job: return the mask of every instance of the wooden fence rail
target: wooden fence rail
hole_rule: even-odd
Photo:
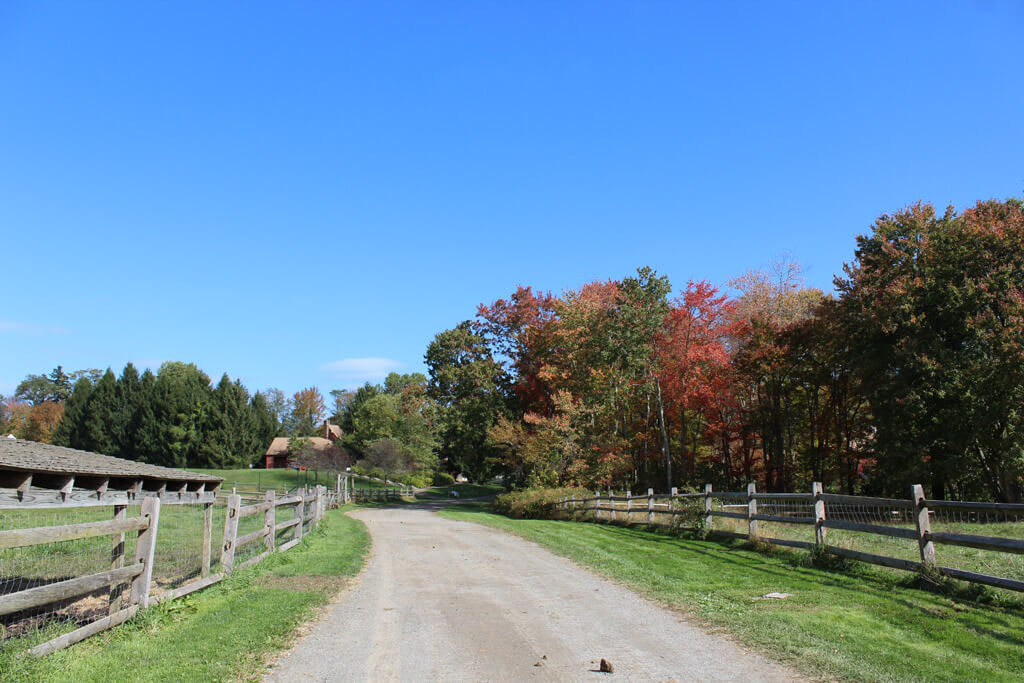
[[[1001,553],[1024,554],[1024,539],[960,533],[932,531],[931,518],[934,509],[1024,516],[1024,504],[934,500],[925,499],[921,485],[912,486],[908,499],[884,498],[823,493],[822,483],[814,482],[810,493],[759,493],[751,483],[746,492],[716,491],[707,483],[702,493],[683,493],[655,494],[649,488],[646,496],[638,497],[627,491],[622,495],[597,491],[593,497],[561,499],[554,507],[562,510],[592,514],[595,521],[643,522],[650,525],[663,526],[681,516],[699,521],[707,533],[733,538],[752,539],[783,546],[810,549],[817,547],[826,552],[850,559],[910,571],[933,571],[953,578],[1016,591],[1024,591],[1024,581],[940,565],[937,560],[936,544],[959,546]],[[828,530],[837,530],[917,541],[919,560],[910,560],[854,550],[828,543]],[[758,522],[814,526],[814,542],[768,537],[758,533]],[[882,509],[896,522],[913,520],[913,527],[866,523],[849,519],[851,510]],[[769,506],[787,502],[812,507],[813,515],[803,512],[786,514],[758,512],[758,500]],[[741,520],[747,523],[747,533],[714,528],[714,518]],[[646,513],[642,519],[636,515]]]
[[[298,544],[305,532],[317,526],[326,510],[350,498],[339,477],[338,490],[330,490],[323,486],[278,498],[273,490],[261,494],[264,500],[243,506],[241,494],[229,494],[224,502],[225,524],[221,546],[221,572],[210,574],[213,508],[216,503],[213,491],[189,496],[153,495],[142,497],[140,515],[133,517],[125,516],[129,499],[116,499],[113,505],[114,519],[56,526],[0,530],[0,551],[104,536],[112,536],[111,568],[106,571],[40,585],[0,596],[0,617],[63,601],[76,599],[106,588],[110,590],[109,615],[32,648],[27,652],[39,656],[59,650],[132,618],[140,608],[178,598],[223,580],[236,569],[258,562],[272,553],[285,551]],[[203,542],[200,577],[156,597],[150,596],[161,505],[197,503],[203,504]],[[18,498],[0,494],[0,509],[55,507],[50,500],[41,501],[36,497]],[[235,567],[235,551],[258,541],[263,541],[263,551]],[[259,530],[238,535],[238,520],[263,513],[264,524]],[[126,566],[124,557],[125,533],[138,532],[133,560]],[[276,524],[276,510],[282,507],[294,507],[294,518]],[[92,499],[79,504],[73,498],[63,501],[61,508],[72,508],[97,505]],[[293,535],[288,542],[275,546],[277,532],[293,528]]]

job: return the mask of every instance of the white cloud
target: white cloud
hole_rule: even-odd
[[[382,379],[391,372],[404,368],[405,364],[400,361],[386,358],[347,358],[323,364],[319,369],[330,372],[340,379],[355,382],[373,381]]]
[[[68,329],[62,327],[29,322],[20,321],[0,320],[0,333],[6,332],[34,336],[42,336],[54,334],[65,334],[70,333]]]

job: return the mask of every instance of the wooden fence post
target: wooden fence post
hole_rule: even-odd
[[[751,539],[756,538],[758,534],[757,527],[757,521],[754,517],[757,513],[757,499],[753,497],[756,492],[756,483],[750,482],[747,488],[747,509],[748,531],[748,535]]]
[[[276,495],[276,491],[272,489],[265,492],[265,501],[270,504],[268,508],[265,512],[265,526],[268,530],[265,540],[265,545],[268,552],[273,552],[275,548],[275,541],[276,534],[275,530],[276,522],[276,507],[275,503]]]
[[[627,509],[627,513],[626,518],[627,524],[631,524],[632,499],[631,490],[627,490],[626,493],[627,500],[626,503]]]
[[[654,518],[654,495],[653,488],[648,488],[648,524],[653,526]]]
[[[712,505],[712,484],[705,484],[704,493],[704,514],[705,512],[704,522],[705,532],[711,532],[713,524]]]
[[[150,587],[152,576],[156,541],[159,521],[160,499],[156,496],[148,496],[143,499],[141,509],[141,515],[149,518],[149,526],[139,532],[136,546],[135,561],[143,564],[143,570],[132,582],[130,602],[144,608],[148,607]]]
[[[299,502],[296,504],[295,513],[300,522],[295,526],[294,539],[297,541],[301,541],[303,534],[303,520],[305,513],[305,496],[304,492],[300,492]]]
[[[111,569],[121,569],[124,565],[125,537],[125,533],[113,534],[113,540],[111,558]],[[109,593],[108,610],[108,614],[111,615],[121,610],[121,596],[124,588],[124,584],[112,585]],[[127,505],[114,505],[114,520],[124,521],[127,517]]]
[[[916,513],[915,517],[921,561],[926,568],[934,567],[936,563],[935,547],[931,537],[929,510],[925,502],[925,497],[922,485],[913,485],[911,491]]]
[[[815,526],[815,539],[816,545],[820,548],[825,548],[827,541],[827,529],[824,525],[826,517],[825,503],[822,497],[823,491],[823,484],[820,482],[812,482],[812,497],[814,506]]]
[[[233,567],[239,519],[238,515],[242,497],[237,494],[231,494],[228,498],[226,509],[224,534],[221,557],[221,570],[227,577],[232,573]]]
[[[213,503],[204,503],[203,537],[202,541],[201,564],[201,577],[205,578],[210,575],[211,557],[212,532],[213,516]]]
[[[600,489],[595,492],[595,521],[600,521],[601,508],[600,510],[601,501]]]

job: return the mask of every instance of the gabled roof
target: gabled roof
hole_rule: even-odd
[[[288,454],[288,450],[290,438],[286,437],[275,437],[266,451],[266,456],[278,456]],[[334,442],[324,437],[304,437],[309,444],[310,449],[317,451],[324,451],[334,447]]]
[[[222,482],[223,478],[211,475],[170,468],[68,448],[19,439],[6,439],[0,439],[0,470],[47,473],[51,474],[154,479],[185,482]]]

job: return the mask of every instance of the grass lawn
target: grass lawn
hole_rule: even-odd
[[[186,597],[146,610],[131,622],[43,658],[18,658],[13,650],[0,649],[0,680],[102,682],[113,680],[171,681],[255,680],[260,677],[267,654],[286,647],[296,627],[342,588],[347,578],[360,571],[371,544],[364,524],[344,515],[342,510],[329,511],[320,527],[289,552],[273,555],[257,566],[236,572],[230,579]]]
[[[277,469],[231,469],[225,470],[189,468],[190,471],[223,477],[222,490],[229,493],[233,487],[248,491],[255,491],[258,485],[261,491],[274,487],[280,492],[286,490],[294,490],[297,486],[321,484],[333,488],[336,484],[337,472],[328,472],[322,471],[316,474],[312,471],[300,471],[281,468]],[[384,484],[375,480],[356,476],[352,479],[357,488],[384,488]]]
[[[417,493],[417,497],[430,498],[448,498],[450,491],[454,490],[458,492],[460,498],[471,498],[491,495],[505,492],[505,487],[498,485],[486,485],[466,483],[460,483],[447,486],[440,486],[428,488]]]
[[[1024,601],[997,597],[989,605],[982,601],[992,594],[979,590],[981,602],[962,595],[942,595],[913,587],[915,576],[859,564],[835,570],[810,567],[807,553],[787,552],[764,553],[746,548],[737,542],[678,538],[645,529],[550,520],[515,520],[489,512],[485,504],[459,506],[439,512],[445,517],[484,524],[515,533],[684,612],[712,628],[720,628],[765,654],[813,676],[853,680],[892,681],[1020,681],[1024,675]],[[793,594],[785,600],[757,599],[771,591]]]

